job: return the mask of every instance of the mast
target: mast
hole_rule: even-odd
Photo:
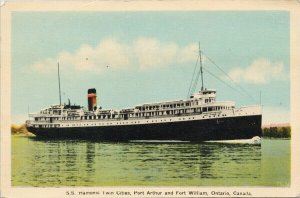
[[[202,84],[201,85],[201,90],[202,92],[204,88],[203,83],[203,76],[202,61],[201,54],[200,45],[200,41],[199,43],[199,52],[200,62],[200,66],[201,80]]]
[[[260,92],[260,99],[259,102],[261,106],[261,90]]]
[[[57,63],[58,67],[58,77],[59,91],[59,101],[60,103],[59,103],[61,107],[61,93],[60,81],[60,77],[59,66],[59,62]]]
[[[203,74],[202,59],[200,47],[200,41],[199,43],[199,56],[197,56],[197,61],[195,65],[193,74],[190,85],[188,93],[187,98],[194,92],[198,83],[200,74],[201,74],[201,80],[202,84],[201,87],[201,91],[205,90],[204,89],[203,76]],[[200,60],[200,68],[198,71],[197,67],[198,69],[198,57]],[[197,71],[196,77],[195,75],[196,71]],[[195,76],[195,80],[194,77],[194,75]]]

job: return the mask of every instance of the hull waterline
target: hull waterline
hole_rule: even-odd
[[[102,126],[80,127],[50,128],[38,128],[28,127],[28,130],[38,137],[46,138],[69,139],[93,139],[109,141],[119,141],[142,140],[178,140],[196,142],[211,140],[221,140],[244,139],[249,139],[255,136],[261,136],[261,115],[251,115],[253,116],[230,117],[214,119],[198,120],[179,122],[172,122],[130,125],[116,126]]]

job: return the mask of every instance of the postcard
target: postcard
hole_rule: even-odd
[[[170,198],[182,197],[299,197],[300,171],[299,122],[300,80],[299,63],[300,29],[299,25],[300,1],[189,1],[25,1],[1,1],[1,183],[1,197],[109,197],[113,198],[152,197]]]

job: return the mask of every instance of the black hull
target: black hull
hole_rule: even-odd
[[[261,127],[261,123],[262,115],[256,115],[254,116],[232,117],[224,118],[176,122],[133,125],[114,126],[82,127],[58,128],[36,128],[28,127],[28,130],[38,137],[49,138],[80,139],[93,139],[109,141],[118,141],[141,140],[177,140],[197,142],[211,140],[221,140],[244,139],[249,139],[255,136],[261,136],[262,132]]]

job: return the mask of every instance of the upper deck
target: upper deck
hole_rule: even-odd
[[[96,108],[98,109],[90,111],[82,107],[74,105],[52,105],[51,107],[43,109],[38,113],[30,114],[30,117],[36,121],[40,120],[44,120],[48,118],[52,120],[72,120],[101,119],[124,119],[124,120],[136,118],[162,117],[169,116],[176,116],[196,114],[201,114],[207,112],[212,112],[232,109],[236,108],[234,102],[230,101],[220,101],[216,102],[216,90],[210,89],[206,89],[193,94],[189,99],[185,100],[177,100],[160,102],[152,103],[145,103],[141,105],[138,105],[132,108],[126,108],[119,110]]]
[[[89,111],[83,107],[68,105],[54,105],[48,108],[43,109],[39,112],[34,114],[30,114],[30,120],[26,121],[28,126],[49,128],[56,127],[63,127],[78,126],[82,127],[89,126],[106,126],[117,125],[138,124],[142,124],[166,122],[178,122],[190,120],[216,119],[230,117],[234,117],[256,115],[261,115],[261,106],[252,106],[236,108],[234,102],[230,101],[216,101],[216,90],[203,90],[196,93],[186,100],[177,100],[151,103],[147,103],[130,108],[126,108],[119,110],[97,108],[96,110]]]

